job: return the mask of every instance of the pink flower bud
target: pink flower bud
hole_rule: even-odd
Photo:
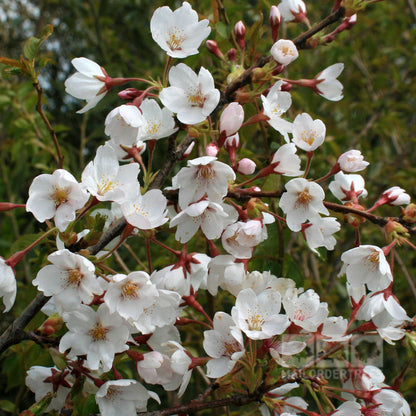
[[[271,8],[269,18],[269,23],[272,30],[272,38],[274,42],[276,42],[278,38],[278,34],[281,20],[281,14],[277,6],[273,5]]]
[[[209,51],[210,52],[216,56],[221,59],[224,57],[223,53],[221,52],[218,46],[217,42],[216,42],[212,40],[207,40],[206,42],[206,46]]]
[[[241,21],[237,22],[234,28],[234,32],[237,39],[238,44],[242,50],[243,49],[245,48],[245,40],[246,28],[243,22],[240,20]]]
[[[239,137],[238,133],[235,134],[227,137],[224,143],[224,148],[227,150],[231,149],[229,148],[234,148],[234,149],[238,148],[239,144]]]
[[[205,150],[206,155],[209,156],[216,157],[219,151],[218,145],[215,143],[210,142],[206,147]]]
[[[190,154],[191,153],[193,148],[195,144],[194,140],[188,147],[185,151],[182,157],[182,160],[187,158]]]
[[[124,90],[119,92],[118,95],[121,98],[127,100],[132,100],[142,94],[142,91],[138,90],[135,88],[128,88]]]
[[[341,170],[348,173],[361,171],[366,168],[369,164],[369,162],[364,161],[364,158],[359,150],[352,149],[346,152],[339,156],[338,161]]]
[[[408,205],[410,202],[410,197],[406,192],[405,194],[405,190],[397,186],[394,186],[383,192],[382,197],[386,198],[387,202],[387,204],[392,205]]]
[[[232,62],[236,61],[237,53],[236,49],[232,48],[231,49],[227,51],[227,56],[230,62]]]
[[[244,158],[240,160],[237,165],[237,171],[242,174],[244,175],[248,175],[253,174],[256,168],[256,164],[250,159],[246,158]]]
[[[232,135],[236,133],[241,127],[244,120],[244,112],[243,108],[240,104],[236,102],[232,102],[226,107],[221,115],[220,120],[220,130],[221,134],[224,130],[227,137]]]

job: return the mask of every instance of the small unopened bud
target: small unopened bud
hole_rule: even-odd
[[[229,61],[231,62],[235,62],[237,57],[237,53],[236,49],[232,48],[231,49],[227,51],[227,56]]]
[[[244,112],[243,108],[240,104],[236,102],[232,102],[226,107],[221,115],[220,120],[220,133],[225,132],[227,137],[235,134],[241,127],[244,120]]]
[[[191,154],[193,148],[195,144],[194,140],[188,147],[185,151],[182,156],[182,160],[187,158],[188,156],[189,158],[190,152]]]
[[[383,192],[382,197],[385,197],[387,201],[387,204],[396,206],[399,205],[408,205],[410,202],[410,197],[405,191],[405,190],[397,186],[394,186]]]
[[[401,242],[405,239],[410,237],[410,234],[408,233],[408,229],[401,224],[395,221],[389,221],[385,226],[385,230],[387,234],[391,240],[397,240],[395,241],[399,243]]]
[[[416,204],[412,204],[414,203],[410,204],[407,207],[403,208],[402,207],[403,220],[407,222],[412,224],[416,223]]]
[[[53,314],[35,331],[40,335],[45,336],[49,336],[57,332],[61,329],[63,325],[63,321],[59,314]]]
[[[246,28],[243,22],[240,20],[241,21],[237,22],[234,28],[234,32],[239,46],[242,50],[245,49],[245,40]]]
[[[246,158],[243,158],[238,162],[237,167],[237,171],[242,174],[245,175],[249,175],[253,174],[256,168],[256,166],[255,162],[250,159]]]
[[[351,213],[349,213],[344,216],[344,221],[349,224],[355,228],[358,228],[362,223],[366,221],[364,217]],[[346,202],[345,205],[350,207],[361,211],[365,211],[364,207],[358,204],[355,204],[351,202]]]
[[[220,59],[223,59],[224,57],[223,53],[220,50],[218,46],[217,42],[216,42],[212,40],[207,40],[206,42],[206,46],[209,51],[210,52]]]
[[[224,147],[227,151],[228,150],[231,148],[237,149],[239,145],[239,137],[238,133],[235,134],[228,137],[227,137],[224,143]]]
[[[369,162],[364,161],[364,158],[360,151],[354,149],[346,152],[339,156],[338,160],[339,166],[341,170],[348,173],[357,172],[362,170],[366,168],[369,164]]]
[[[135,88],[128,88],[124,90],[119,92],[118,95],[121,98],[127,100],[132,100],[142,94],[142,91],[139,90]]]
[[[215,143],[211,142],[206,146],[205,151],[206,155],[209,156],[216,157],[219,151],[218,145]]]
[[[276,42],[278,38],[279,29],[281,20],[281,14],[277,6],[273,5],[270,10],[269,21],[270,26],[272,30],[272,36],[273,42]]]

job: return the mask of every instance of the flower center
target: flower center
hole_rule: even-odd
[[[68,270],[67,279],[66,278],[67,286],[71,286],[76,287],[80,285],[83,277],[84,276],[82,272],[78,269],[70,269],[72,270]]]
[[[238,342],[225,342],[224,345],[224,350],[225,350],[223,354],[225,356],[230,357],[236,352],[241,350],[240,346]]]
[[[281,51],[284,56],[294,56],[294,52],[293,49],[288,47],[289,46],[285,46],[281,48]]]
[[[211,166],[209,165],[203,165],[199,167],[198,172],[197,174],[198,178],[210,179],[213,175],[213,170]]]
[[[202,108],[204,104],[205,100],[205,98],[200,89],[196,89],[198,90],[193,90],[188,96],[189,103],[190,103],[192,107],[198,107]]]
[[[118,181],[114,182],[110,179],[106,178],[108,179],[102,177],[99,182],[97,189],[97,194],[101,196],[105,195],[108,192],[112,190],[118,185]]]
[[[160,128],[160,123],[151,122],[147,124],[146,132],[149,134],[155,134],[159,132]]]
[[[375,250],[374,250],[364,259],[364,263],[369,269],[374,271],[375,270],[379,267],[379,252]]]
[[[136,283],[134,283],[130,281],[128,281],[122,286],[121,293],[124,300],[133,299],[137,299],[139,298],[139,294],[140,286]]]
[[[94,326],[89,332],[89,337],[90,335],[94,342],[106,340],[106,335],[109,331],[109,328],[104,327],[101,323],[102,322],[97,322]]]
[[[62,204],[68,202],[68,198],[70,191],[69,187],[62,187],[54,186],[54,190],[51,194],[50,196],[51,198],[54,202],[56,207],[58,207]]]
[[[186,38],[186,37],[183,31],[176,27],[174,27],[173,30],[168,32],[168,39],[166,42],[168,46],[171,50],[180,50],[182,49],[182,45]]]
[[[303,206],[304,208],[312,201],[313,197],[309,192],[308,190],[305,190],[301,192],[298,192],[296,201],[295,206],[297,209],[299,206]]]
[[[120,390],[118,387],[114,386],[111,386],[107,388],[106,399],[113,401],[117,399],[117,398],[120,394]]]
[[[248,329],[252,331],[261,331],[262,329],[262,325],[263,325],[265,321],[263,317],[261,315],[257,314],[253,315],[251,315],[246,321],[248,325]]]
[[[312,130],[308,132],[307,130],[304,130],[301,135],[301,140],[306,143],[310,146],[313,144],[316,138],[316,131]]]

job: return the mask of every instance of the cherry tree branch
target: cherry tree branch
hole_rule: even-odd
[[[237,90],[249,84],[252,80],[254,69],[263,67],[271,61],[272,57],[268,55],[266,56],[261,56],[254,65],[251,66],[232,82],[227,87],[224,92],[220,105],[222,105],[226,102],[230,102],[234,100],[235,94]],[[326,27],[345,17],[345,9],[341,7],[329,15],[310,29],[297,36],[293,41],[298,49],[306,49],[312,47],[308,45],[308,40],[314,35]]]
[[[36,107],[37,112],[39,113],[43,121],[47,128],[55,146],[57,153],[56,159],[57,159],[58,166],[61,170],[63,167],[63,163],[64,157],[61,152],[59,144],[54,130],[48,119],[44,113],[42,107],[42,99],[43,91],[38,82],[34,82],[33,85],[37,91],[38,97]]]
[[[40,293],[36,297],[22,313],[4,332],[0,337],[0,354],[4,351],[9,347],[27,339],[33,339],[24,329],[26,326],[39,311],[45,305],[49,298]]]

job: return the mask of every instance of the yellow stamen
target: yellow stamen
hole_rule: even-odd
[[[97,322],[94,326],[89,332],[89,334],[92,338],[94,342],[106,340],[106,335],[109,331],[109,328],[104,327],[101,323],[102,322]]]
[[[56,207],[58,207],[62,204],[67,202],[70,191],[71,190],[67,187],[62,187],[54,186],[54,190],[50,195],[51,198],[54,202]]]

